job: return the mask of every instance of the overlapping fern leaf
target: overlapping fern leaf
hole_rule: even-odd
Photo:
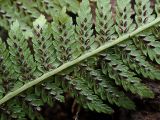
[[[109,0],[99,0],[95,1],[95,11],[91,10],[90,3],[88,0],[77,1],[63,0],[57,0],[53,1],[49,0],[31,0],[31,4],[24,0],[6,0],[0,2],[0,26],[4,28],[8,31],[8,35],[7,40],[0,39],[0,120],[8,120],[12,119],[25,120],[28,118],[42,120],[44,119],[40,113],[43,105],[47,104],[54,107],[55,101],[65,102],[65,98],[66,94],[73,98],[78,105],[86,109],[110,114],[114,112],[113,105],[127,109],[137,109],[134,103],[129,96],[125,93],[129,92],[142,98],[153,98],[154,94],[143,82],[143,78],[147,78],[151,80],[160,80],[160,68],[159,70],[160,59],[159,24],[160,4],[159,0],[156,1],[154,8],[151,5],[149,0],[136,0],[132,7],[130,0],[117,0],[115,9],[116,13],[112,13],[111,5]],[[69,11],[74,17],[69,16]]]

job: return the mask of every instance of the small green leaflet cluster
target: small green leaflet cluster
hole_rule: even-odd
[[[110,114],[114,112],[112,105],[116,105],[130,110],[136,108],[134,103],[124,92],[128,92],[135,94],[142,98],[154,98],[154,93],[143,83],[141,78],[148,78],[152,80],[160,80],[160,69],[157,67],[160,62],[160,46],[159,42],[160,36],[159,32],[160,30],[159,25],[155,26],[140,33],[133,37],[127,37],[128,41],[117,44],[113,47],[102,53],[97,52],[96,55],[90,58],[86,57],[84,61],[76,62],[74,61],[85,55],[93,52],[100,48],[104,44],[108,44],[114,42],[116,38],[120,37],[132,32],[138,28],[151,22],[159,15],[160,4],[159,0],[156,1],[155,10],[150,7],[150,0],[136,0],[132,9],[130,0],[117,0],[116,13],[114,17],[113,15],[110,2],[106,0],[99,0],[96,2],[97,6],[95,9],[96,17],[93,17],[89,1],[83,0],[79,6],[79,1],[63,0],[57,0],[53,1],[49,0],[34,0],[32,5],[24,0],[12,0],[0,1],[0,25],[8,30],[8,37],[6,41],[0,39],[0,120],[7,120],[13,119],[22,120],[29,118],[32,120],[36,119],[40,120],[44,119],[41,113],[43,105],[47,104],[54,107],[55,101],[65,102],[65,98],[66,94],[75,99],[76,103],[86,109],[99,112]],[[14,98],[2,102],[8,94],[12,94],[23,86],[36,80],[44,75],[53,71],[59,70],[55,75],[48,77],[46,81],[27,88],[23,93],[13,96]],[[77,13],[76,23],[73,23],[73,18],[66,13],[70,11],[73,13]],[[62,67],[67,63],[73,63],[74,66],[63,70],[58,69]],[[143,76],[140,78],[137,76]],[[93,23],[93,18],[95,19]]]

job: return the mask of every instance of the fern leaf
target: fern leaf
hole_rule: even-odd
[[[59,3],[61,7],[66,6],[67,10],[73,12],[73,13],[77,13],[80,7],[80,3],[76,0],[56,0],[60,2]]]
[[[112,82],[112,80],[108,77],[104,75],[98,70],[91,70],[89,73],[90,77],[91,76],[89,84],[91,84],[92,81],[94,83],[92,87],[94,87],[94,90],[97,95],[102,95],[100,96],[103,100],[107,100],[112,104],[116,104],[118,106],[123,107],[129,109],[135,109],[135,105],[134,104],[124,93],[124,92],[118,90],[114,82]],[[125,101],[125,104],[122,102]]]
[[[0,93],[1,97],[2,97],[10,91],[13,86],[14,86],[12,82],[12,81],[17,78],[15,78],[13,77],[15,73],[11,62],[9,62],[9,57],[10,57],[8,49],[7,49],[5,44],[0,41],[1,42],[0,51],[1,55],[3,55],[3,57],[1,57],[1,73],[0,71],[1,76],[0,81],[1,79],[1,87],[0,85],[1,91],[1,95]],[[20,104],[15,102],[14,99],[12,102],[6,105],[4,109],[2,109],[2,114],[3,112],[2,117],[4,117],[0,119],[6,119],[4,118],[8,119],[10,118],[14,119],[16,118],[23,119],[25,116],[24,112]],[[7,68],[13,69],[9,71],[8,71]],[[14,111],[16,108],[18,111],[19,112]],[[11,107],[6,109],[6,106]],[[17,102],[17,100],[19,99],[15,98]],[[6,59],[3,59],[4,58]]]
[[[82,1],[81,6],[80,4],[80,9],[78,13],[77,23],[76,30],[77,35],[76,36],[77,41],[79,42],[81,51],[83,52],[87,50],[87,51],[92,49],[96,49],[94,48],[97,47],[95,43],[94,42],[94,36],[92,36],[93,32],[92,28],[91,30],[93,24],[92,19],[91,8],[89,6],[89,1]]]
[[[22,4],[22,9],[19,9],[17,5],[16,7],[16,3],[15,6],[13,3],[15,2],[8,0],[5,1],[2,1],[0,5],[1,11],[2,11],[1,14],[2,18],[1,18],[4,22],[4,23],[2,22],[1,26],[3,26],[7,29],[9,29],[9,27],[12,23],[18,19],[19,19],[19,20],[21,24],[22,26],[23,24],[23,29],[26,30],[26,28],[27,28],[29,24],[31,24],[32,21],[30,19],[29,21],[30,17],[25,16],[21,10],[27,11],[27,9],[25,6],[24,9]],[[12,12],[15,11],[15,12],[13,15]],[[7,22],[7,23],[5,22],[6,20]],[[25,19],[20,19],[23,18]]]
[[[128,90],[135,94],[136,93],[140,95],[142,97],[149,97],[153,98],[154,96],[153,92],[143,84],[139,82],[142,81],[134,75],[136,74],[134,73],[128,69],[128,67],[124,65],[122,61],[115,55],[112,55],[112,57],[109,53],[105,58],[106,63],[107,63],[106,65],[102,64],[103,68],[104,74],[108,74],[110,78],[114,79],[116,84],[118,85],[122,85],[125,90],[128,91]],[[149,94],[146,94],[147,93]]]
[[[158,0],[156,0],[155,9],[155,10],[157,14],[158,17],[160,14],[160,1]]]
[[[134,6],[136,14],[136,17],[135,17],[137,25],[140,26],[146,23],[148,23],[154,20],[155,18],[153,14],[152,16],[153,9],[151,7],[150,1],[151,2],[150,0],[143,0],[145,1],[139,0],[134,1],[136,2],[135,6]]]
[[[114,25],[113,18],[112,20],[111,6],[109,1],[100,0],[97,4],[96,15],[96,21],[95,25],[96,31],[98,34],[96,40],[97,38],[99,43],[100,41],[100,45],[103,44],[108,41],[114,38],[111,38],[115,36],[113,34],[115,31],[113,25]]]
[[[152,22],[147,24],[128,34],[124,35],[116,40],[109,42],[108,42],[104,45],[92,51],[85,54],[70,62],[66,63],[54,70],[50,72],[49,72],[35,80],[32,81],[26,84],[20,88],[13,92],[7,95],[2,99],[1,98],[0,104],[1,104],[7,101],[18,94],[33,86],[42,81],[50,76],[51,76],[58,73],[59,72],[73,65],[77,64],[77,63],[82,61],[83,60],[96,54],[103,51],[104,50],[121,42],[128,39],[130,37],[132,37],[145,30],[150,27],[154,26],[155,25],[159,22],[159,18],[158,18]]]
[[[133,44],[129,44],[129,46],[122,46],[121,45],[122,49],[120,49],[120,51],[122,55],[122,59],[124,63],[125,64],[129,66],[129,68],[135,71],[139,74],[143,75],[145,78],[149,78],[155,80],[153,79],[159,80],[159,70],[155,67],[157,66],[155,66],[147,61],[146,62],[146,57],[143,55],[141,51],[137,50],[137,49]]]
[[[72,20],[66,13],[66,8],[63,8],[61,12],[58,14],[57,15],[54,19],[55,19],[53,23],[52,22],[53,36],[54,38],[53,43],[55,50],[56,48],[57,63],[59,63],[61,64],[74,59],[78,57],[81,53],[79,49],[79,46],[75,40],[76,39],[75,36],[74,27],[72,21]]]
[[[25,119],[25,113],[23,109],[20,105],[20,104],[15,103],[20,100],[16,99],[15,99],[11,102],[9,102],[7,106],[8,106],[8,110],[12,110],[11,111],[10,115],[12,119]]]
[[[26,40],[24,35],[20,28],[18,21],[17,21],[15,22],[14,22],[11,28],[11,30],[9,34],[10,38],[7,41],[9,46],[10,54],[10,59],[11,59],[14,72],[14,74],[12,75],[16,76],[15,79],[13,80],[16,80],[14,86],[12,90],[16,89],[20,86],[27,82],[28,81],[23,81],[27,79],[29,80],[30,78],[30,80],[34,79],[35,76],[33,74],[36,68],[36,66],[33,60],[33,57],[31,53],[29,47],[28,49],[28,44],[27,40]],[[36,104],[32,105],[34,101],[33,97],[30,102],[29,100],[30,103],[26,103],[29,102],[26,100],[28,96],[29,97],[27,94],[24,94],[23,100],[26,101],[25,104],[30,107],[31,107],[35,106],[37,109],[38,105]],[[20,105],[22,109],[23,107],[21,102],[19,102],[19,104]],[[16,98],[19,100],[20,100],[20,98]],[[18,35],[16,34],[17,32],[18,34]],[[33,91],[32,89],[31,91]],[[16,75],[15,74],[16,72]],[[36,111],[35,112],[36,114]],[[38,115],[38,112],[37,113]]]
[[[8,12],[0,14],[6,20],[5,15],[9,13],[13,16],[13,21],[17,18],[20,19],[20,25],[18,22],[14,22],[11,28],[7,42],[8,48],[2,45],[0,47],[1,56],[6,57],[0,61],[0,68],[2,72],[0,72],[0,94],[2,98],[0,101],[1,108],[5,107],[7,111],[11,99],[11,101],[13,108],[19,108],[19,111],[15,112],[9,107],[10,114],[9,117],[15,115],[17,120],[19,114],[22,120],[24,114],[31,119],[43,119],[43,117],[39,115],[39,111],[42,105],[46,103],[52,106],[55,100],[58,100],[64,103],[64,92],[71,92],[71,96],[75,98],[77,103],[78,103],[85,108],[99,112],[112,113],[113,109],[105,102],[130,109],[134,109],[134,104],[122,91],[118,91],[118,86],[122,86],[125,91],[129,91],[142,97],[153,98],[154,96],[153,92],[143,84],[141,79],[136,75],[141,74],[146,78],[159,79],[159,71],[155,64],[145,61],[148,54],[151,60],[160,60],[158,55],[159,49],[157,44],[159,39],[158,28],[160,18],[155,18],[150,8],[150,4],[148,0],[145,0],[144,4],[140,1],[136,1],[135,12],[137,12],[136,8],[139,9],[143,9],[144,15],[136,13],[136,22],[132,18],[132,12],[130,0],[125,1],[123,0],[117,2],[115,23],[112,19],[112,14],[110,10],[111,6],[108,1],[101,0],[97,3],[96,14],[96,22],[94,24],[89,1],[82,1],[78,10],[78,16],[76,19],[76,24],[74,27],[71,17],[67,15],[67,10],[69,10],[71,5],[67,6],[70,1],[65,1],[66,7],[63,7],[62,11],[56,11],[53,17],[49,12],[53,6],[61,6],[63,1],[32,1],[34,4],[30,6],[23,1],[19,2],[17,0],[13,1],[10,1],[8,6],[7,6],[6,2],[1,1],[6,7],[1,7]],[[33,9],[33,14],[37,12],[42,14],[33,24],[33,29],[30,24],[32,16],[28,16],[27,21],[21,17],[25,15],[29,9]],[[4,70],[9,71],[9,75],[13,80],[9,81],[13,84],[6,90],[4,75]],[[140,41],[140,45],[133,44],[140,40],[151,36],[155,39],[150,39],[147,45]],[[104,52],[104,58],[102,61],[98,58],[103,51],[113,46],[115,47]],[[43,7],[42,12],[38,6],[32,7],[37,4]],[[6,112],[5,109],[1,115],[5,117]],[[56,80],[58,74],[63,77]],[[143,17],[142,21],[138,21],[139,17]],[[17,14],[12,14],[14,9]],[[84,62],[84,66],[81,65],[80,62]],[[29,28],[22,29],[29,25]],[[6,9],[12,5],[13,5],[10,9]],[[124,104],[124,100],[127,100],[126,104]],[[15,101],[20,101],[17,105]],[[45,81],[44,83],[38,84],[38,83]],[[66,75],[70,78],[67,80]],[[24,5],[27,9],[23,9]],[[87,74],[83,74],[86,70]],[[36,115],[32,116],[33,112]],[[7,116],[3,119],[8,119]],[[75,71],[81,69],[76,73]],[[62,79],[66,79],[63,82]],[[110,80],[114,80],[111,83]],[[94,59],[89,59],[91,57]]]
[[[35,0],[32,0],[33,5],[31,7],[33,10],[35,8],[39,14],[43,14],[42,13],[48,18],[48,21],[52,21],[52,18],[55,16],[54,11],[59,10],[61,9],[60,4],[59,6],[59,2],[58,4],[55,0],[54,1],[50,0],[40,0],[42,1],[37,0],[33,1]],[[24,1],[25,3],[25,0]]]
[[[75,97],[75,98],[78,102],[78,104],[79,102],[81,106],[82,104],[84,108],[87,108],[93,111],[101,112],[110,114],[114,112],[113,111],[112,108],[107,105],[103,103],[103,101],[99,99],[97,95],[95,95],[93,91],[91,90],[93,89],[89,89],[87,85],[85,80],[81,78],[71,78],[67,76],[67,78],[66,76],[67,82],[69,78],[69,83],[68,83],[69,85],[69,91],[73,91],[71,92],[73,97]],[[73,80],[70,80],[71,79]]]
[[[42,14],[46,16],[48,22],[51,22],[53,17],[55,16],[54,12],[58,10],[60,10],[65,6],[67,7],[67,11],[68,10],[75,13],[79,10],[79,3],[78,1],[74,1],[58,0],[57,1],[45,0],[40,1],[36,0],[32,0],[29,2],[25,0],[6,0],[4,1],[0,1],[0,13],[1,19],[0,17],[1,22],[0,25],[4,27],[8,30],[9,30],[9,26],[14,20],[19,19],[20,23],[25,25],[23,26],[25,27],[22,28],[26,30],[26,26],[32,26],[32,22],[37,18],[38,18],[40,14]],[[11,13],[14,11],[14,14]]]
[[[59,66],[59,62],[56,62],[56,56],[54,44],[52,40],[51,30],[52,30],[51,26],[47,25],[45,25],[46,21],[45,17],[44,16],[40,16],[33,24],[35,31],[35,36],[32,41],[33,43],[33,47],[35,51],[35,59],[37,64],[37,68],[35,72],[35,75],[38,76],[42,75],[44,73],[51,70],[56,67]],[[64,98],[60,94],[64,93],[63,92],[54,82],[48,83],[46,83],[42,84],[40,88],[36,88],[39,94],[39,91],[41,91],[41,96],[43,100],[44,103],[46,103],[46,102],[52,106],[53,104],[54,99],[56,99],[60,101],[65,101],[63,100]],[[56,44],[55,46],[57,47]],[[41,89],[42,87],[42,91]],[[46,97],[47,96],[49,97]]]
[[[0,7],[0,17],[1,23],[0,21],[0,26],[2,26],[6,29],[9,29],[10,24],[14,21],[13,15],[12,17],[10,13],[9,13],[4,9]]]
[[[13,8],[15,11],[19,16],[20,17],[24,18],[20,20],[26,21],[29,26],[31,26],[31,25],[33,21],[34,20],[41,14],[37,12],[38,11],[32,10],[34,9],[30,7],[30,2],[22,0],[23,1],[14,0],[12,3]]]
[[[8,68],[12,69],[11,62],[9,62],[9,52],[6,47],[6,46],[2,41],[0,38],[0,56],[1,54],[0,61],[0,92],[1,90],[0,95],[1,99],[3,97],[5,93],[8,93],[10,88],[11,88],[12,84],[11,86],[12,82],[11,84],[10,81],[12,78],[11,76],[10,78],[11,74],[15,73],[12,71],[8,71]]]
[[[22,81],[24,80],[29,79],[27,80],[35,78],[32,76],[34,75],[32,75],[35,69],[35,64],[33,60],[33,56],[31,55],[30,50],[28,47],[28,44],[26,39],[25,38],[25,37],[21,31],[18,21],[17,21],[15,22],[14,22],[11,28],[11,30],[9,34],[10,37],[7,42],[8,42],[10,54],[10,58],[13,63],[15,71],[15,74],[16,72],[20,80],[24,83],[28,82],[26,81]]]
[[[56,67],[56,64],[52,64],[55,62],[56,57],[54,57],[55,55],[54,51],[55,51],[52,41],[51,34],[51,27],[45,24],[46,22],[46,20],[44,16],[40,16],[39,19],[36,20],[33,24],[35,33],[34,33],[35,35],[33,36],[35,36],[32,41],[33,42],[33,46],[35,54],[35,58],[37,65],[36,64],[37,68],[36,73],[39,77],[42,73],[46,73],[45,72],[50,70],[51,68],[52,70],[55,65]]]

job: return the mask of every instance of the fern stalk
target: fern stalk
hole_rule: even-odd
[[[108,42],[104,45],[96,49],[81,56],[74,60],[68,62],[53,70],[47,73],[46,73],[40,77],[32,81],[25,84],[21,87],[14,91],[9,93],[0,100],[0,105],[1,105],[6,102],[12,98],[16,96],[22,92],[41,82],[45,80],[51,76],[52,76],[74,65],[75,65],[80,62],[92,56],[96,55],[101,52],[115,45],[116,45],[121,42],[127,40],[132,37],[137,35],[141,32],[159,23],[160,21],[160,17],[158,17],[158,18],[151,22],[145,25],[140,27],[134,31],[130,33],[126,34],[121,37],[120,37],[115,40]]]

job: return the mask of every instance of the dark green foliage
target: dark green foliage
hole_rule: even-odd
[[[160,4],[159,0],[156,1],[155,8],[150,8],[150,0],[136,0],[134,5],[132,6],[129,0],[117,0],[115,9],[116,13],[112,13],[110,1],[104,0],[99,0],[95,2],[96,6],[95,11],[90,9],[90,2],[87,0],[82,0],[82,2],[67,0],[32,0],[29,2],[25,0],[5,0],[0,2],[0,26],[5,28],[8,32],[8,36],[6,41],[0,39],[0,103],[7,94],[20,89],[24,85],[30,85],[32,81],[37,80],[55,70],[59,71],[54,76],[48,77],[46,81],[41,83],[37,82],[36,86],[30,88],[20,94],[0,105],[0,120],[13,120],[11,119],[25,120],[29,118],[32,120],[36,119],[41,120],[45,119],[40,113],[43,106],[46,104],[54,106],[55,101],[65,102],[66,94],[75,99],[75,102],[82,107],[94,111],[110,114],[114,112],[112,105],[115,105],[130,110],[137,109],[134,103],[126,93],[131,93],[141,98],[153,98],[154,94],[143,82],[142,78],[148,78],[151,80],[160,80],[160,70],[158,66],[160,63],[160,43],[159,24],[141,32],[133,37],[129,37],[128,40],[119,44],[114,44],[115,46],[102,53],[95,52],[97,55],[90,58],[86,57],[84,61],[82,61],[78,64],[75,60],[80,59],[82,56],[95,51],[104,44],[112,43],[117,38],[132,32],[141,26],[146,25],[159,17]],[[67,67],[64,71],[61,67],[65,66],[65,63],[75,63],[73,67]],[[72,17],[69,13],[70,13],[76,16]]]

